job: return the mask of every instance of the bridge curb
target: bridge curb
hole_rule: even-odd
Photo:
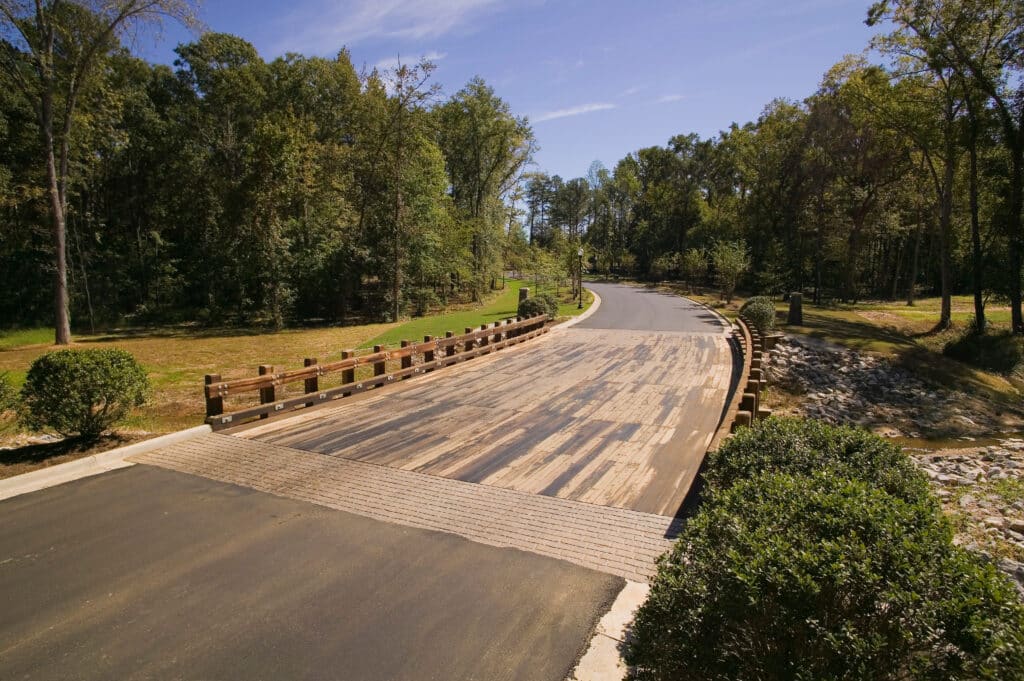
[[[199,437],[212,432],[211,426],[203,425],[171,433],[133,444],[84,457],[76,460],[19,475],[0,481],[0,501],[79,479],[135,465],[126,458]]]

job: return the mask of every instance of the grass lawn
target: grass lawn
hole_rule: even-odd
[[[517,313],[519,289],[524,286],[531,287],[531,296],[535,294],[530,283],[520,280],[508,280],[504,291],[500,292],[492,301],[480,307],[461,310],[439,315],[416,318],[387,331],[363,343],[360,347],[370,347],[377,345],[398,346],[401,340],[421,341],[426,334],[442,338],[448,330],[460,335],[467,327],[478,328],[483,324],[516,317]],[[569,291],[563,287],[559,289],[559,317],[571,317],[583,313],[593,303],[593,296],[589,291],[585,291],[583,310],[577,309],[578,303],[569,299]],[[545,292],[555,293],[554,289]]]
[[[102,347],[123,349],[133,354],[147,370],[153,390],[149,402],[130,416],[122,428],[126,431],[170,432],[202,423],[206,413],[201,387],[204,375],[218,373],[227,380],[255,375],[261,363],[281,368],[299,368],[305,357],[314,357],[322,362],[339,359],[344,349],[371,347],[376,344],[397,346],[401,339],[421,340],[424,334],[443,336],[447,329],[461,334],[465,328],[515,316],[521,281],[506,281],[506,287],[479,306],[465,306],[448,313],[413,319],[404,323],[298,329],[275,332],[252,329],[203,329],[187,326],[152,329],[132,329],[94,336],[75,336],[73,346],[77,348]],[[44,353],[54,349],[52,328],[0,332],[0,373],[6,372],[16,385],[20,386],[32,361]],[[571,316],[581,312],[568,299],[568,292],[563,288],[560,315]],[[255,395],[229,399],[227,411],[255,402]],[[13,420],[0,421],[0,433],[10,438],[17,434]],[[341,378],[337,376],[321,381],[323,387],[330,387]],[[588,307],[594,298],[588,293],[584,306]],[[300,391],[300,384],[287,386],[289,390]]]

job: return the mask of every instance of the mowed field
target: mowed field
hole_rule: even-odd
[[[468,326],[476,326],[515,316],[521,281],[508,281],[505,289],[491,296],[483,304],[462,306],[447,313],[416,318],[402,323],[296,329],[275,332],[258,329],[206,329],[185,326],[150,329],[130,329],[92,336],[74,336],[73,348],[107,347],[123,349],[132,353],[145,368],[152,384],[152,394],[148,404],[137,410],[124,425],[125,429],[155,433],[169,432],[202,423],[205,413],[202,386],[205,374],[220,374],[225,380],[255,375],[261,363],[283,368],[300,368],[305,357],[315,358],[322,362],[340,359],[342,350],[371,347],[376,344],[397,346],[401,339],[421,340],[424,335],[443,335],[447,329],[459,334]],[[37,357],[56,348],[52,344],[53,332],[49,328],[0,332],[0,373],[6,372],[16,385],[21,384],[30,365]],[[580,311],[566,300],[560,309],[560,315],[570,316]],[[226,405],[229,409],[249,402],[240,397],[237,402]],[[594,300],[588,293],[585,308]],[[6,431],[11,432],[14,424],[7,422]],[[301,384],[289,388],[301,391]]]

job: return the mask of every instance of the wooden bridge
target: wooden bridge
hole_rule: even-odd
[[[401,383],[399,379],[463,357],[476,356],[541,335],[544,322],[524,320],[393,351],[391,356],[378,347],[373,354],[325,365],[326,370],[351,372],[360,364],[374,367],[373,376],[353,385],[352,379],[328,393],[308,389],[315,398],[392,382],[391,386],[293,416],[225,431],[243,438],[435,476],[595,504],[671,516],[681,507],[723,414],[734,368],[725,323],[702,307],[678,297],[622,286],[596,285],[605,301],[595,315],[577,325],[460,366]],[[243,389],[263,391],[265,404],[235,413],[250,416],[304,403],[306,395],[275,403],[268,383],[305,380],[325,373],[308,368],[208,387],[208,397]],[[404,362],[392,374],[385,371],[387,360]],[[426,361],[413,366],[413,354],[427,351]]]

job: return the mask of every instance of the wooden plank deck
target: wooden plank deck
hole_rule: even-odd
[[[549,496],[664,515],[676,514],[701,464],[705,450],[721,417],[730,386],[733,358],[724,333],[613,330],[576,327],[498,355],[385,390],[354,402],[243,431],[239,435],[294,448],[448,478]]]

